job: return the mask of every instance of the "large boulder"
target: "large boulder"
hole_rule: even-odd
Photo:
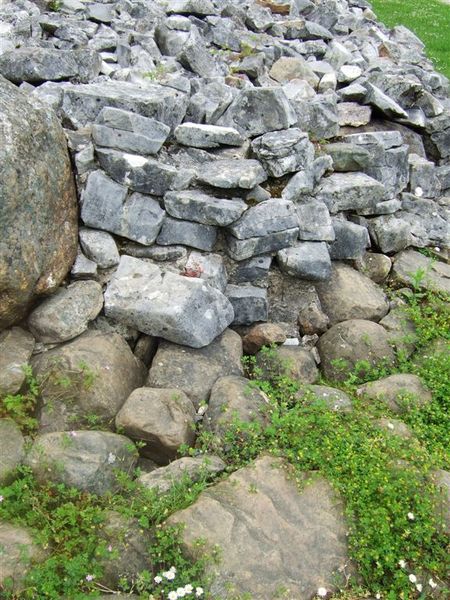
[[[383,403],[394,413],[403,413],[410,407],[423,407],[430,403],[432,399],[432,394],[424,385],[418,376],[413,374],[396,374],[374,381],[361,386],[357,390],[357,394],[373,401],[377,400]]]
[[[74,340],[35,357],[32,362],[34,373],[40,383],[41,401],[39,420],[41,432],[62,431],[94,424],[111,427],[117,413],[133,390],[142,385],[145,375],[144,366],[135,358],[127,344],[120,335],[113,333],[103,333],[95,331],[89,331]]]
[[[4,329],[25,316],[34,299],[40,295],[50,293],[58,287],[68,272],[75,258],[77,249],[77,200],[65,138],[62,128],[53,112],[37,100],[25,95],[13,85],[0,76],[0,248],[0,329]]]
[[[264,600],[277,597],[281,588],[286,592],[286,597],[298,600],[309,600],[315,596],[319,587],[325,587],[332,592],[335,588],[337,571],[349,566],[343,506],[327,481],[322,478],[305,478],[303,490],[299,491],[295,479],[289,476],[287,464],[269,456],[260,458],[250,465],[237,471],[228,479],[203,492],[192,506],[173,515],[168,521],[170,525],[184,523],[183,538],[187,551],[192,556],[197,556],[202,551],[196,542],[200,538],[206,542],[201,548],[207,552],[218,546],[221,550],[219,563],[209,566],[212,578],[211,591],[213,596],[230,600],[242,594],[256,600]]]

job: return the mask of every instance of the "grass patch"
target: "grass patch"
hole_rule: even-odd
[[[397,25],[403,25],[412,31],[425,43],[427,55],[433,62],[438,70],[450,78],[450,5],[438,0],[401,0],[372,0],[373,9],[379,19],[389,27],[393,27]]]

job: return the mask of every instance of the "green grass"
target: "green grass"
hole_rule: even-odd
[[[438,70],[450,78],[450,4],[446,4],[438,0],[372,0],[373,9],[378,18],[389,27],[397,25],[404,25],[412,31],[425,43],[427,55],[434,63]]]

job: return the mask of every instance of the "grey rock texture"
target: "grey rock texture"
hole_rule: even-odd
[[[33,566],[45,560],[46,554],[42,547],[35,543],[33,537],[33,533],[30,529],[2,521],[0,524],[0,544],[2,548],[1,566],[0,573],[0,587],[6,585],[8,581],[12,584],[12,590],[18,592],[21,590],[25,577]]]
[[[383,199],[385,192],[383,185],[365,174],[361,173],[335,173],[327,178],[323,179],[317,190],[317,198],[325,203],[332,214],[345,210],[359,210],[374,206],[375,204]]]
[[[396,280],[405,285],[410,285],[416,273],[423,272],[423,277],[420,277],[418,282],[420,287],[450,293],[450,266],[440,261],[433,262],[432,260],[413,250],[407,250],[397,255],[393,266],[393,276]]]
[[[76,430],[72,432],[56,432],[42,435],[36,438],[26,459],[26,463],[31,469],[37,481],[43,485],[50,482],[57,484],[62,483],[68,486],[92,493],[101,495],[114,490],[118,487],[116,476],[117,470],[127,473],[135,466],[137,459],[137,452],[132,443],[127,437],[108,432]]]
[[[12,419],[2,418],[0,421],[0,485],[4,486],[9,484],[15,479],[15,469],[20,466],[25,456],[25,440],[18,426]]]
[[[277,253],[277,259],[281,270],[289,275],[303,279],[314,281],[321,281],[328,280],[331,274],[331,261],[327,246],[324,242],[302,242],[296,246],[282,250]]]
[[[234,285],[230,284],[226,288],[224,293],[233,307],[234,313],[233,325],[249,325],[255,322],[267,320],[268,316],[267,291],[263,289],[249,284]]]
[[[191,123],[183,123],[177,127],[174,133],[177,141],[181,144],[198,148],[217,148],[222,145],[229,146],[239,146],[243,144],[244,139],[238,131],[232,128],[201,124]]]
[[[178,512],[169,519],[169,524],[184,523],[183,540],[190,555],[197,555],[194,540],[200,537],[206,540],[206,552],[218,544],[222,549],[222,559],[218,566],[211,568],[213,594],[231,599],[236,594],[250,593],[255,600],[262,600],[275,595],[282,585],[293,597],[306,600],[316,594],[318,586],[333,590],[333,573],[349,563],[348,558],[342,506],[326,480],[320,478],[310,482],[305,475],[305,486],[301,492],[285,471],[287,465],[271,457],[262,457],[247,467],[237,471],[227,480],[202,493],[197,501],[189,508]],[[232,589],[228,586],[233,572]],[[312,538],[317,541],[311,545]]]
[[[255,160],[221,160],[204,163],[198,176],[198,180],[203,183],[219,188],[228,189],[234,188],[251,189],[263,182],[267,179],[267,175],[259,162]]]
[[[404,413],[410,408],[427,406],[432,400],[431,392],[426,388],[417,375],[409,374],[395,374],[378,380],[370,382],[362,386],[357,389],[357,394],[374,401],[376,400],[385,404],[393,413]]]
[[[195,222],[167,217],[164,221],[156,241],[160,245],[166,245],[171,246],[179,244],[206,251],[211,251],[214,247],[217,237],[217,230],[214,226]],[[172,212],[177,212],[180,214],[184,211],[179,211],[172,209]]]
[[[144,333],[165,338],[173,342],[199,348],[209,344],[233,321],[234,313],[231,305],[223,294],[200,279],[185,277],[168,272],[163,274],[157,266],[129,256],[123,256],[119,266],[105,293],[105,315],[134,327]]]
[[[6,328],[25,316],[34,299],[43,294],[48,294],[59,286],[69,270],[76,256],[77,244],[77,216],[76,193],[68,154],[62,129],[54,113],[38,101],[26,95],[0,76],[0,159],[2,166],[0,177],[0,193],[2,200],[0,211],[0,290],[1,296],[0,329]]]
[[[21,388],[26,376],[24,369],[27,366],[35,345],[35,340],[32,334],[18,327],[13,327],[0,333],[0,396],[4,396],[8,394],[16,394]]]

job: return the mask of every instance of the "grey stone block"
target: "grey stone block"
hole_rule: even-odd
[[[247,209],[247,205],[242,200],[236,199],[222,199],[194,190],[190,191],[176,192],[168,192],[164,198],[164,204],[168,213],[175,218],[188,220],[209,225],[225,226],[229,225],[238,219]]]
[[[249,285],[243,285],[239,286],[233,285],[228,285],[225,291],[226,295],[233,307],[235,315],[233,323],[236,325],[249,325],[255,322],[262,321],[267,321],[268,314],[267,291],[261,288]]]
[[[197,223],[189,221],[176,219],[171,217],[167,217],[164,222],[156,241],[160,245],[172,245],[180,244],[206,251],[211,251],[215,244],[217,236],[217,230],[214,226]]]
[[[314,281],[324,281],[330,278],[331,272],[331,259],[325,242],[303,242],[293,247],[281,250],[277,254],[277,259],[281,270],[289,275],[303,279]]]

